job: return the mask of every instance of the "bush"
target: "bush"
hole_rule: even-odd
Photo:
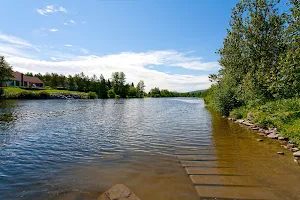
[[[39,91],[39,97],[43,99],[46,99],[50,97],[50,93],[45,91],[41,91],[40,93]]]
[[[113,89],[109,89],[111,90],[108,90],[108,98],[115,98],[116,96],[116,95]]]
[[[88,95],[88,99],[97,99],[98,97],[96,93],[94,92],[89,92]]]

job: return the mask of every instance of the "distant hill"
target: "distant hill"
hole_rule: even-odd
[[[205,89],[203,90],[199,90],[187,92],[191,94],[196,93],[203,92],[207,90]]]

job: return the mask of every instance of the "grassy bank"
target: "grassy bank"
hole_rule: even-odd
[[[97,95],[96,94],[91,92],[89,93],[73,91],[63,90],[50,89],[40,90],[28,90],[16,87],[7,87],[5,88],[4,89],[4,93],[2,97],[5,99],[44,99],[53,98],[57,97],[62,96],[76,95],[82,99],[92,99],[97,97]]]
[[[247,119],[255,123],[264,128],[268,127],[272,127],[277,128],[281,135],[288,138],[294,142],[300,147],[300,98],[292,98],[290,99],[286,99],[274,101],[271,101],[261,105],[252,105],[244,106],[233,109],[230,113],[230,117],[241,119]]]

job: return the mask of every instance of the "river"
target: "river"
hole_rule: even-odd
[[[264,139],[264,143],[255,141],[261,137],[246,128],[222,118],[215,113],[206,109],[202,99],[192,98],[146,98],[144,99],[90,100],[30,100],[0,101],[0,108],[1,120],[0,125],[0,199],[6,200],[25,199],[31,200],[44,199],[59,200],[96,199],[103,192],[118,183],[122,183],[129,187],[133,192],[143,200],[160,200],[199,199],[199,195],[206,194],[201,199],[214,199],[220,196],[226,198],[239,190],[247,198],[248,193],[256,193],[267,199],[300,199],[300,167],[293,163],[290,151],[283,156],[277,155],[277,151],[283,151],[278,141]],[[214,165],[202,169],[204,173],[207,168],[210,173],[189,175],[176,156],[176,152],[183,152],[197,150],[210,151],[206,156]],[[212,173],[209,169],[219,169],[218,173]],[[187,166],[188,170],[198,169],[198,167]],[[200,182],[194,185],[195,180]],[[215,190],[219,194],[213,194]]]

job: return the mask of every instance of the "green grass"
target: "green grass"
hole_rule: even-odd
[[[42,90],[28,90],[17,87],[6,87],[5,86],[4,91],[9,93],[16,92],[30,91],[31,92],[38,92],[45,91],[51,94],[52,93],[58,93],[69,94],[67,93],[76,94],[87,94],[84,92],[73,91],[65,90],[50,89]]]
[[[268,102],[262,105],[247,106],[241,107],[235,109],[230,113],[230,117],[234,117],[239,119],[243,119],[248,118],[248,119],[262,127],[274,127],[278,129],[281,135],[288,138],[296,143],[300,148],[300,98],[293,98],[291,99],[287,99],[275,101]]]
[[[82,96],[80,97],[84,99],[91,98],[97,98],[97,95],[93,93],[88,93],[75,91],[61,90],[54,89],[36,90],[28,90],[16,87],[5,87],[4,89],[4,93],[3,98],[8,99],[46,99],[52,97],[50,96],[63,95],[68,95],[72,94],[73,95],[77,95]]]

